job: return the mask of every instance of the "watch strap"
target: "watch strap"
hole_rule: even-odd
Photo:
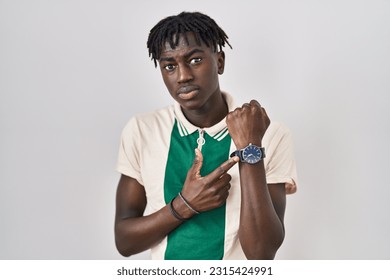
[[[242,150],[236,150],[230,154],[230,158],[235,157],[233,156],[237,156],[241,159],[239,160],[242,160]]]

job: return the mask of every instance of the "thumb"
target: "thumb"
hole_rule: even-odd
[[[191,175],[196,178],[200,178],[201,176],[200,171],[202,167],[203,161],[203,156],[201,152],[197,147],[195,150],[195,156],[192,167],[191,168]]]

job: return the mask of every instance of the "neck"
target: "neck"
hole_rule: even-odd
[[[210,127],[218,123],[225,118],[228,113],[228,107],[226,102],[221,92],[217,93],[219,94],[214,94],[209,101],[202,108],[194,110],[183,110],[183,113],[188,120],[194,125],[201,128]]]

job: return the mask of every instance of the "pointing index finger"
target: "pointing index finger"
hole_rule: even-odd
[[[205,178],[208,182],[212,182],[216,180],[222,176],[224,174],[239,161],[239,157],[237,156],[233,156],[235,157],[230,158],[226,161],[205,177]]]

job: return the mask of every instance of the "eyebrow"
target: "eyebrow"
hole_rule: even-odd
[[[201,49],[194,49],[188,52],[189,53],[184,54],[184,57],[187,58],[191,56],[196,53],[204,53],[205,51]],[[162,57],[158,60],[161,62],[165,61],[172,62],[176,60],[172,57],[166,56],[168,57]]]

